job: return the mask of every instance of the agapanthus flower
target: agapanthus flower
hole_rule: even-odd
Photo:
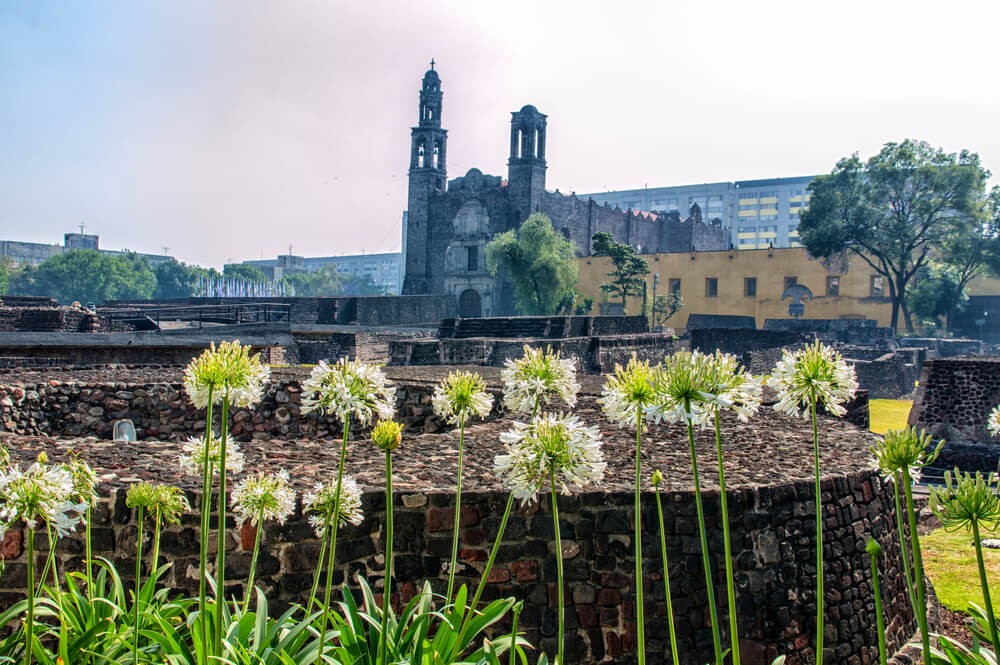
[[[931,434],[910,426],[901,429],[889,430],[878,443],[873,446],[871,450],[881,471],[887,478],[894,479],[896,473],[906,473],[914,483],[919,482],[924,467],[932,463],[938,456],[945,442],[942,438],[934,448]]]
[[[829,414],[840,416],[847,412],[843,404],[853,398],[858,388],[858,383],[853,365],[846,364],[839,352],[818,341],[794,353],[785,349],[781,360],[776,363],[768,383],[779,391],[779,400],[773,407],[780,412],[808,418],[810,404],[822,405]]]
[[[163,524],[178,524],[182,516],[191,510],[187,497],[181,488],[174,486],[160,484],[158,488],[158,494],[152,509],[153,514],[159,518]]]
[[[554,482],[558,490],[567,494],[570,487],[580,487],[601,482],[606,468],[599,429],[587,427],[575,416],[543,414],[530,423],[514,422],[512,428],[499,435],[507,453],[495,456],[494,469],[506,488],[523,503],[532,502],[546,481]]]
[[[131,484],[128,489],[126,495],[126,506],[130,508],[142,508],[148,511],[152,509],[157,503],[159,498],[159,488],[155,483],[143,481]]]
[[[715,386],[715,374],[712,356],[696,351],[681,350],[665,358],[663,364],[652,374],[653,394],[652,403],[647,409],[647,415],[657,421],[682,422],[698,425],[706,425],[711,422],[715,406],[715,396],[710,392]]]
[[[244,523],[248,521],[255,527],[262,521],[276,521],[281,525],[294,510],[296,494],[289,484],[289,475],[287,471],[282,470],[276,473],[259,472],[244,479],[235,488],[232,495],[233,510]]]
[[[324,538],[328,526],[332,525],[335,511],[339,514],[339,526],[349,523],[355,525],[361,524],[363,517],[361,508],[362,504],[362,489],[351,476],[345,475],[342,479],[339,503],[337,499],[336,482],[317,483],[313,489],[303,497],[304,511],[310,513],[309,520],[319,538]]]
[[[70,461],[65,466],[72,476],[73,490],[72,500],[91,506],[95,505],[97,501],[96,485],[97,481],[96,474],[93,469],[75,453],[71,453]]]
[[[18,521],[23,521],[28,528],[35,529],[42,522],[55,529],[58,537],[63,537],[74,531],[87,504],[73,500],[73,475],[62,465],[50,465],[38,460],[24,471],[17,465],[12,466],[0,475],[0,537]]]
[[[706,388],[703,392],[703,397],[707,403],[720,410],[732,410],[742,422],[747,422],[760,406],[762,389],[760,381],[752,375],[746,372],[735,356],[717,351],[709,357],[709,365]]]
[[[620,427],[628,426],[634,428],[638,426],[638,420],[653,403],[654,394],[653,387],[653,380],[656,370],[645,361],[640,361],[633,355],[626,366],[616,365],[614,374],[608,377],[603,387],[602,396],[599,400],[608,419]]]
[[[221,452],[221,438],[212,434],[208,439],[207,446],[205,437],[192,437],[182,444],[182,453],[179,458],[180,466],[185,473],[193,477],[201,478],[207,449],[210,462],[212,466],[213,475],[218,475]],[[230,438],[226,446],[226,466],[227,474],[238,474],[242,472],[244,465],[244,455],[240,452],[238,444]]]
[[[930,486],[929,507],[941,520],[943,527],[948,530],[963,528],[971,533],[974,523],[987,525],[992,528],[1000,521],[1000,498],[997,494],[998,488],[995,473],[985,480],[979,471],[973,476],[955,469],[954,475],[949,471],[944,472],[944,486]]]
[[[397,422],[390,420],[382,420],[373,428],[371,436],[373,443],[381,450],[390,452],[397,449],[401,442],[402,436],[402,426]]]
[[[342,358],[331,366],[322,361],[313,369],[309,377],[303,384],[302,414],[316,411],[335,414],[343,421],[352,416],[364,425],[376,415],[385,421],[393,418],[395,388],[390,386],[384,374],[378,367],[361,362]]]
[[[435,413],[447,422],[454,423],[465,421],[474,416],[485,418],[490,414],[494,400],[486,390],[486,383],[480,374],[466,371],[453,371],[435,388],[432,398],[432,405]]]
[[[988,429],[993,436],[1000,436],[1000,404],[990,412],[988,417],[987,426]]]
[[[10,455],[8,451],[4,446],[0,445],[0,471],[4,470],[11,465],[11,459]]]
[[[251,355],[249,346],[243,346],[238,340],[231,342],[221,342],[217,347],[212,343],[209,350],[205,351],[189,363],[184,372],[184,387],[192,403],[198,408],[207,408],[210,391],[213,403],[220,403],[228,393],[229,404],[239,407],[249,407],[259,403],[262,397],[265,384],[269,376],[269,368],[260,361],[259,355]]]
[[[531,414],[537,405],[546,405],[555,397],[559,397],[566,405],[571,407],[575,405],[579,385],[576,379],[576,369],[572,360],[561,357],[559,352],[553,351],[550,346],[543,350],[524,345],[522,358],[507,360],[501,374],[504,385],[504,406],[511,411]]]

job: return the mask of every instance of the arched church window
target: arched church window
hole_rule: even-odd
[[[435,143],[433,150],[432,159],[432,167],[436,169],[439,168],[440,148],[440,143]]]
[[[417,152],[417,168],[423,168],[425,161],[425,148],[422,143],[418,145]]]

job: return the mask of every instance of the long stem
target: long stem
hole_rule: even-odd
[[[93,562],[92,539],[91,525],[93,512],[92,505],[88,502],[85,518],[85,560],[87,580],[88,597],[90,601],[91,607],[93,607],[94,584],[93,577]]]
[[[1000,655],[1000,637],[998,634],[984,562],[979,527],[977,518],[971,521],[976,551],[980,582],[984,599],[984,607],[986,612],[990,635],[994,650],[994,654]]]
[[[564,665],[564,641],[565,631],[563,573],[563,561],[556,486],[554,467],[550,467],[551,498],[556,552],[557,574],[558,620],[557,657],[554,665]]]
[[[229,392],[227,388],[222,401],[222,408],[220,428],[219,477],[219,487],[217,515],[218,524],[217,535],[216,590],[214,653],[220,657],[222,653],[223,621],[223,613],[225,601],[226,524],[227,510],[227,460]]]
[[[198,618],[200,634],[201,652],[202,657],[199,662],[204,665],[209,661],[208,649],[207,568],[213,470],[209,452],[213,430],[213,386],[209,386],[208,393],[208,401],[206,409],[206,430],[204,446],[205,453],[202,463],[202,482],[201,505],[199,586],[199,613]]]
[[[306,610],[306,614],[309,614],[316,601],[316,595],[318,590],[319,582],[322,576],[324,558],[325,558],[327,543],[327,538],[324,536],[321,540],[321,545],[319,554],[317,560],[317,564]]]
[[[244,614],[248,609],[250,600],[254,592],[254,584],[260,546],[262,537],[263,525],[263,511],[261,510],[257,516],[257,520],[255,540],[248,580],[244,597],[244,603],[243,608]]]
[[[138,648],[140,628],[139,623],[139,613],[141,578],[142,554],[142,543],[144,536],[144,510],[142,506],[137,507],[137,544],[135,574],[133,606],[133,629],[134,633],[133,638],[132,661],[134,665],[138,664]]]
[[[663,566],[665,597],[669,636],[671,647],[671,652],[674,665],[680,665],[672,607],[669,566],[666,543],[666,533],[659,487],[655,486],[657,510],[659,523],[661,552]]]
[[[693,425],[689,420],[687,424],[690,451],[695,489],[695,498],[702,552],[702,558],[712,630],[715,659],[717,665],[722,665],[723,659],[720,637],[715,595],[708,544],[698,467]],[[690,405],[686,405],[686,412],[690,414]]]
[[[385,450],[386,481],[386,554],[385,575],[383,587],[383,602],[382,625],[380,640],[380,659],[378,663],[387,664],[388,630],[390,607],[391,585],[393,570],[393,500],[391,451]]]
[[[487,563],[484,569],[470,605],[469,606],[469,611],[463,624],[467,623],[477,609],[479,601],[484,590],[500,546],[514,502],[514,495],[510,494],[494,543],[489,555]]]
[[[883,613],[883,606],[881,594],[878,568],[876,555],[872,552],[871,557],[871,565],[875,606],[877,623],[878,641],[880,665],[887,665],[887,652],[885,634],[885,623]]]
[[[814,399],[810,405],[814,454],[814,470],[815,476],[814,487],[816,546],[817,603],[816,618],[816,665],[822,665],[825,634],[823,548],[823,531],[821,493],[821,478],[818,445],[818,427],[816,403]]]
[[[715,437],[720,491],[720,499],[724,544],[727,585],[728,608],[730,629],[731,656],[733,665],[740,665],[739,633],[735,597],[735,587],[730,527],[721,436],[720,414],[717,408],[714,414]]]
[[[924,663],[930,663],[930,641],[928,628],[926,604],[926,593],[919,537],[917,530],[916,513],[914,508],[910,478],[908,470],[904,470],[904,486],[907,509],[909,517],[910,533],[913,548],[914,566],[914,573],[916,580],[916,597],[918,606],[917,617],[918,623],[921,633],[921,640]]]
[[[903,481],[900,471],[895,471],[893,475],[894,483],[894,493],[896,512],[896,521],[907,594],[915,617],[917,612],[917,608],[914,588],[915,581],[910,563],[910,555],[911,549],[908,545],[903,524],[904,516],[901,485]]]
[[[154,522],[154,528],[152,546],[151,569],[151,573],[155,573],[158,566],[158,562],[160,550],[160,541],[162,525],[162,517],[161,512],[158,508],[155,513]]]
[[[31,655],[33,643],[35,591],[34,586],[35,560],[35,536],[33,528],[26,527],[27,583],[27,603],[25,627],[25,665],[31,665]]]
[[[340,500],[342,487],[343,473],[346,461],[346,454],[350,423],[350,415],[344,417],[342,444],[335,490],[334,509],[331,523],[327,525],[329,541],[326,582],[324,593],[324,602],[322,608],[324,614],[322,623],[317,664],[322,659],[326,644],[325,640],[329,619],[330,598],[333,580],[333,572],[337,540],[337,533],[340,520]]]
[[[464,436],[465,420],[464,416],[459,416],[459,436],[458,461],[455,508],[452,550],[449,568],[449,577],[446,598],[446,605],[451,603],[454,584],[455,571],[457,564],[457,559],[461,518],[461,512]]]
[[[512,622],[511,637],[509,653],[508,665],[516,665],[517,641],[519,619],[523,606],[521,602],[515,604],[512,610],[513,616]]]
[[[634,552],[636,607],[637,617],[637,647],[638,665],[645,665],[645,643],[643,575],[641,500],[641,453],[642,407],[638,406],[636,410],[635,480],[634,495]]]

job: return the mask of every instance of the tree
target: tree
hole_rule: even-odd
[[[194,295],[200,273],[203,269],[185,264],[174,259],[157,264],[154,269],[156,280],[156,287],[153,294],[154,299],[164,299],[187,298]]]
[[[114,255],[105,254],[96,250],[74,250],[69,252],[49,258],[34,269],[22,271],[17,280],[18,291],[23,294],[54,297],[64,303],[75,301],[100,303],[117,299],[146,299],[151,297],[157,281],[147,258],[130,252]]]
[[[918,320],[932,320],[936,327],[941,325],[941,319],[945,320],[945,328],[950,327],[950,321],[955,314],[963,310],[967,302],[963,284],[957,270],[945,263],[934,261],[920,269],[907,293],[907,304],[910,312],[918,317]]]
[[[949,240],[980,235],[985,207],[985,185],[990,173],[980,166],[978,155],[963,150],[960,154],[946,153],[925,143],[907,139],[901,143],[887,143],[879,153],[864,163],[856,154],[839,161],[830,174],[817,177],[810,185],[811,202],[801,216],[799,228],[802,243],[813,256],[824,258],[850,253],[859,257],[884,279],[888,287],[892,313],[890,327],[898,328],[901,310],[908,331],[913,332],[906,302],[906,292],[913,278]]]
[[[657,295],[652,304],[651,314],[652,324],[654,329],[663,327],[667,320],[683,307],[683,301],[679,292],[671,292],[665,295]]]
[[[243,280],[249,282],[264,282],[268,280],[265,274],[259,267],[244,263],[238,264],[225,264],[223,271],[223,277],[227,279]]]
[[[343,281],[334,264],[327,264],[314,271],[309,271],[286,273],[283,280],[293,288],[296,296],[331,296],[343,294]]]
[[[10,259],[6,257],[0,258],[0,294],[6,294],[10,282],[11,274],[13,271],[13,265]]]
[[[557,313],[564,303],[575,299],[575,286],[578,275],[574,243],[555,231],[549,218],[543,214],[535,213],[522,223],[519,229],[507,231],[496,236],[486,247],[486,260],[489,271],[495,276],[500,272],[508,276],[513,283],[516,306],[521,313],[532,315],[545,315]]]
[[[638,296],[642,294],[645,282],[644,278],[649,272],[648,264],[645,259],[641,258],[632,247],[627,244],[617,242],[609,232],[599,232],[593,235],[593,256],[609,256],[613,265],[613,270],[607,274],[611,281],[601,285],[602,291],[614,296],[620,296],[623,310],[625,310],[628,295]]]

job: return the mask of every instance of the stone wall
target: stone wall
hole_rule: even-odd
[[[827,343],[836,342],[848,344],[890,347],[894,338],[893,331],[889,328],[879,327],[877,321],[868,319],[765,319],[763,330],[797,332],[809,334]]]
[[[558,338],[640,334],[649,331],[648,319],[644,316],[519,316],[513,317],[442,319],[438,334],[440,338]]]
[[[791,331],[749,330],[735,330],[727,328],[704,328],[690,331],[691,347],[706,353],[711,353],[717,350],[741,357],[748,352],[769,349],[777,349],[809,343],[813,340],[813,336],[804,333]]]
[[[890,352],[872,360],[849,359],[854,366],[860,385],[869,391],[870,397],[874,399],[907,399],[913,394],[915,379],[913,364],[908,364],[905,356]]]

